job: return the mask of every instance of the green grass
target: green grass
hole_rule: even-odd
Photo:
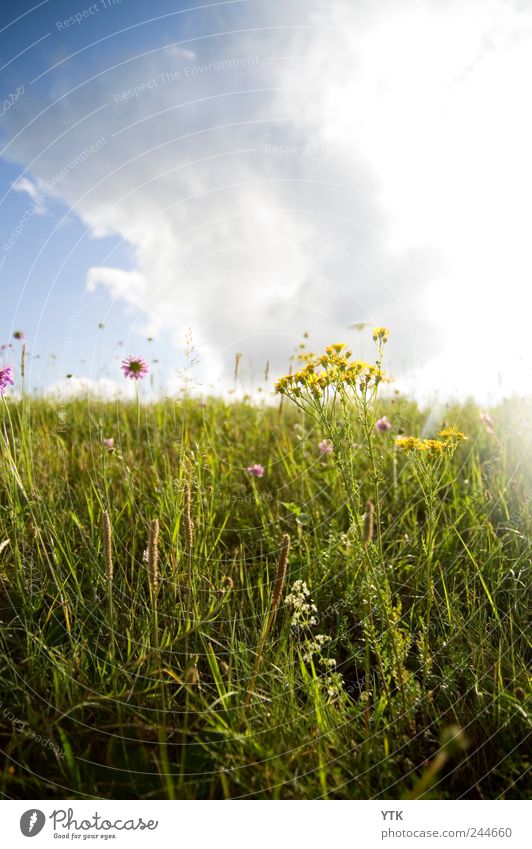
[[[426,505],[408,457],[393,455],[394,432],[375,439],[382,462],[379,533],[365,549],[354,527],[334,455],[321,459],[316,445],[324,435],[285,398],[282,407],[211,399],[203,406],[191,399],[142,407],[139,428],[136,406],[79,400],[64,405],[28,398],[3,404],[0,449],[0,741],[4,756],[0,791],[10,798],[407,798],[517,798],[527,796],[528,677],[527,600],[530,572],[530,403],[517,399],[493,410],[497,439],[483,431],[475,405],[445,409],[433,430],[446,420],[470,436],[453,456],[436,493],[432,546],[427,570]],[[265,644],[248,707],[246,702],[268,616],[282,538],[286,532],[292,538],[285,595],[297,579],[305,581],[317,610],[315,626],[292,627],[293,608],[281,602]],[[426,417],[414,404],[397,396],[381,403],[381,411],[407,433],[420,434]],[[159,587],[153,592],[144,555],[153,519],[159,519]],[[373,496],[370,462],[363,448],[355,448],[354,469],[363,503]],[[112,585],[107,581],[102,520],[107,510],[112,524],[114,573]],[[194,538],[191,552],[186,543],[184,485],[190,484]],[[318,633],[329,638],[320,652],[308,657],[307,641]],[[244,470],[255,461],[267,467],[263,479],[252,479]],[[331,687],[326,662],[336,659],[336,686]],[[108,454],[101,439],[114,436],[117,451]]]

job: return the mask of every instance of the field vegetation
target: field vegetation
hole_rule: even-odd
[[[344,346],[332,346],[318,358],[303,351],[296,369],[279,383],[272,402],[185,397],[146,404],[78,399],[60,402],[7,391],[0,400],[0,741],[4,756],[0,790],[10,798],[519,798],[527,795],[529,704],[527,591],[530,581],[530,428],[532,405],[524,399],[507,400],[487,413],[472,402],[425,411],[387,385],[381,365],[387,335],[382,327],[375,332],[376,358],[373,364],[358,363]]]

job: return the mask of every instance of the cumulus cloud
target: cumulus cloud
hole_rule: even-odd
[[[24,193],[28,195],[32,201],[40,198],[40,193],[38,187],[29,179],[25,177],[21,178],[12,184],[12,188],[15,192]]]
[[[88,270],[88,291],[100,288],[144,314],[147,332],[170,331],[179,345],[191,326],[205,376],[227,379],[235,351],[245,351],[260,368],[267,361],[281,369],[305,330],[316,345],[348,337],[347,326],[360,320],[392,326],[391,358],[394,371],[451,389],[460,389],[460,362],[474,358],[496,333],[497,365],[525,355],[514,328],[520,321],[512,302],[532,269],[526,249],[525,214],[532,181],[530,160],[531,130],[523,116],[531,63],[532,17],[530,10],[498,0],[439,3],[298,0],[225,9],[223,19],[205,11],[198,42],[133,55],[123,44],[77,79],[64,64],[39,82],[51,105],[30,131],[23,128],[36,114],[30,96],[7,116],[12,142],[5,154],[29,165],[32,178],[46,182],[99,139],[105,140],[53,188],[76,211],[93,236],[115,233],[131,247],[134,268],[126,270],[109,261]],[[166,42],[178,41],[177,32],[166,31]],[[492,382],[492,371],[484,377],[486,391]]]

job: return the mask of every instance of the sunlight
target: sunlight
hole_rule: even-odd
[[[446,336],[445,350],[431,363],[423,363],[423,350],[416,351],[416,371],[423,386],[452,386],[456,391],[498,395],[503,390],[518,390],[530,384],[531,359],[527,328],[531,305],[530,286],[532,263],[528,246],[532,180],[532,122],[526,106],[532,74],[531,19],[515,19],[512,10],[499,6],[495,27],[487,4],[454,4],[442,10],[413,7],[378,19],[365,31],[346,30],[354,59],[350,68],[338,68],[328,82],[322,102],[323,132],[329,144],[349,138],[380,177],[378,196],[390,219],[386,234],[389,248],[399,255],[419,246],[434,253],[442,266],[426,284],[422,307],[429,321],[436,323]],[[341,108],[345,101],[359,104],[355,111]]]

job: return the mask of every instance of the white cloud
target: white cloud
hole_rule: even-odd
[[[15,192],[25,193],[33,200],[41,196],[40,195],[38,188],[32,181],[25,177],[23,177],[14,183],[13,182],[12,187]]]
[[[43,201],[47,194],[28,178],[23,177],[12,184],[13,191],[28,195],[32,202],[32,214],[43,215],[46,211]]]
[[[140,273],[111,267],[91,267],[87,274],[87,288],[89,292],[94,292],[98,285],[102,285],[107,288],[113,298],[121,298],[130,302],[134,298],[134,306],[142,306],[146,301],[148,294],[148,283],[145,277]]]
[[[305,329],[319,344],[347,336],[346,326],[362,319],[392,326],[390,350],[396,372],[422,374],[426,385],[491,389],[496,371],[504,370],[512,380],[514,358],[526,356],[526,313],[517,303],[532,270],[525,230],[532,187],[531,150],[532,132],[526,108],[532,63],[532,10],[499,0],[388,2],[298,0],[244,8],[241,4],[219,30],[256,30],[200,40],[188,55],[173,48],[123,63],[130,56],[114,52],[107,72],[59,102],[30,130],[22,132],[9,154],[32,164],[31,176],[46,182],[91,141],[104,137],[105,144],[58,186],[57,192],[78,211],[94,236],[114,232],[133,247],[134,270],[113,267],[113,257],[87,274],[88,290],[101,286],[145,315],[148,333],[170,330],[179,344],[191,325],[205,374],[212,378],[228,376],[236,349],[252,355],[258,369],[268,360],[280,368]],[[55,72],[50,98],[69,92],[68,67]],[[28,99],[6,117],[13,122],[33,118],[35,107]],[[460,368],[465,359],[471,365],[489,348],[482,367]],[[275,29],[282,8],[284,29]],[[104,106],[85,123],[81,118]]]

